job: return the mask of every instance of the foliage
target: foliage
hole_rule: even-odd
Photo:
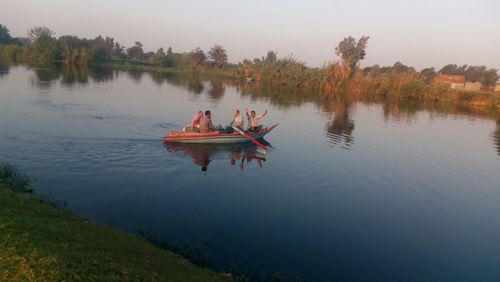
[[[155,52],[144,52],[142,43],[138,41],[131,47],[127,49],[110,37],[97,36],[93,40],[69,35],[63,35],[56,39],[53,31],[44,26],[32,28],[28,33],[29,40],[18,38],[12,39],[5,26],[0,25],[0,56],[7,62],[25,62],[35,65],[46,65],[58,60],[69,66],[74,65],[78,68],[86,66],[88,62],[105,63],[130,67],[142,67],[146,69],[172,68],[176,72],[210,73],[235,78],[243,78],[258,84],[276,85],[324,92],[330,95],[335,92],[351,91],[357,93],[364,91],[381,96],[393,95],[407,97],[412,89],[438,99],[433,92],[436,88],[432,83],[437,74],[434,68],[426,68],[419,72],[412,67],[397,61],[393,66],[382,66],[376,65],[359,69],[360,63],[365,57],[369,36],[363,36],[358,39],[349,36],[344,38],[335,48],[335,53],[340,57],[339,61],[316,68],[311,68],[292,55],[279,58],[275,51],[269,51],[262,57],[251,60],[245,59],[236,66],[229,64],[226,50],[220,45],[214,45],[206,54],[200,47],[188,52],[174,52],[170,46],[166,52],[161,47]],[[474,66],[450,64],[443,67],[438,73],[464,75],[467,81],[481,82],[485,91],[491,88],[499,78],[498,70],[481,66]],[[448,90],[449,95],[445,97],[459,97]],[[207,56],[212,61],[207,65]],[[427,87],[422,91],[422,84]],[[75,67],[68,67],[65,69],[75,69]]]
[[[189,56],[191,60],[191,64],[192,64],[194,68],[199,68],[197,67],[203,66],[207,58],[207,57],[202,49],[198,47],[189,53]]]
[[[421,97],[424,92],[426,88],[426,86],[424,82],[418,79],[413,79],[403,83],[400,88],[400,94],[404,97],[410,97],[414,96]]]
[[[482,84],[483,85],[487,87],[490,86],[494,86],[498,80],[499,80],[500,76],[498,73],[498,70],[491,68],[487,70],[486,70],[483,72],[481,77],[480,80]]]
[[[211,48],[208,52],[209,57],[213,60],[213,63],[216,68],[222,68],[226,63],[227,65],[228,56],[227,58],[226,50],[220,45],[215,45],[215,46]]]
[[[34,191],[31,187],[31,179],[27,175],[23,173],[16,167],[9,164],[0,163],[0,183],[7,185],[16,192],[30,193]]]
[[[137,41],[134,46],[131,47],[126,50],[127,56],[128,59],[136,61],[140,61],[143,59],[144,55],[144,53],[142,47],[143,47],[142,43],[141,43]]]
[[[492,68],[489,69],[485,66],[464,65],[460,66],[456,64],[449,64],[444,66],[444,67],[440,69],[439,73],[451,75],[461,75],[465,76],[466,81],[475,82],[481,82],[482,86],[488,87],[493,86],[497,82],[500,77],[497,70]]]
[[[164,52],[163,48],[159,48],[156,52],[151,58],[150,61],[153,65],[162,66],[164,60],[166,56],[165,52]]]
[[[264,60],[266,64],[267,63],[273,63],[277,61],[277,53],[274,51],[268,51]]]
[[[366,50],[369,36],[362,36],[358,41],[350,36],[345,38],[338,45],[335,49],[335,53],[340,57],[340,63],[343,79],[346,79],[350,77],[355,73],[356,69],[359,65],[360,61],[363,60],[366,54]]]
[[[44,26],[39,26],[33,28],[28,31],[28,38],[34,43],[41,41],[53,39],[54,32],[48,28]]]
[[[12,43],[12,38],[7,27],[4,25],[0,24],[0,44],[8,44]]]
[[[434,68],[432,67],[428,68],[426,68],[421,70],[419,76],[421,80],[427,84],[430,84],[433,80],[437,74]]]

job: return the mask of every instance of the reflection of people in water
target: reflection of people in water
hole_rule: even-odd
[[[263,160],[265,163],[266,158],[257,152],[257,147],[252,144],[221,144],[217,145],[197,144],[168,143],[164,145],[169,152],[181,152],[191,157],[193,163],[201,167],[201,171],[207,171],[210,163],[219,156],[219,158],[225,159],[229,156],[229,162],[232,167],[239,163],[239,170],[244,170],[244,165],[250,163],[253,159],[261,168],[263,165]]]
[[[200,152],[200,154],[195,154],[192,156],[193,160],[194,163],[200,166],[202,171],[207,171],[209,163],[210,163],[210,154],[209,156],[208,152]]]
[[[262,161],[266,162],[266,158],[261,156],[260,156],[254,152],[250,153],[248,153],[243,157],[242,162],[243,163],[246,158],[247,163],[251,162],[252,160],[256,160],[256,161],[260,168],[261,166],[262,168]]]
[[[256,152],[248,151],[244,151],[239,148],[234,149],[230,150],[230,164],[233,166],[239,161],[241,160],[240,165],[240,170],[244,170],[245,159],[247,164],[253,160],[256,160],[260,168],[261,166],[262,168],[262,161],[266,162],[266,158],[261,156]]]
[[[242,149],[240,148],[234,148],[229,151],[230,153],[230,164],[233,166],[235,166],[236,162],[241,160],[242,158]],[[242,170],[244,169],[243,165],[243,161],[240,165],[240,170]]]
[[[211,162],[211,155],[217,151],[215,148],[208,146],[189,146],[187,150],[183,150],[186,154],[192,157],[192,162],[200,166],[202,171],[207,171],[209,163]]]

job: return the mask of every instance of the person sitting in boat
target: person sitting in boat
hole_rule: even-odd
[[[201,110],[197,112],[194,116],[191,121],[191,126],[194,130],[194,128],[199,128],[201,118],[203,117],[203,113]]]
[[[214,127],[211,118],[211,114],[210,110],[206,110],[208,111],[205,111],[205,116],[204,116],[200,119],[199,128],[200,132],[203,133],[207,133],[214,130]]]
[[[259,115],[256,115],[256,112],[252,110],[249,114],[248,108],[247,110],[246,108],[245,110],[248,120],[248,130],[252,131],[253,132],[258,132],[262,129],[262,125],[259,125],[257,124],[260,119],[261,119],[267,114],[268,110],[266,108],[265,112]]]
[[[243,129],[244,125],[243,119],[240,114],[240,112],[237,108],[234,112],[234,117],[230,124],[231,128],[233,126],[239,127],[237,128]]]

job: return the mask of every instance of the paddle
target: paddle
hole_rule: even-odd
[[[245,133],[237,127],[236,126],[232,126],[233,129],[249,140],[255,144],[259,147],[263,149],[264,155],[266,152],[267,148],[261,143],[254,138],[249,135]]]

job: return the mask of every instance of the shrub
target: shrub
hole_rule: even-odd
[[[27,175],[23,173],[16,167],[9,164],[4,163],[0,163],[0,183],[6,184],[12,189],[17,192],[27,193],[31,193],[34,191],[31,187],[31,179]]]
[[[424,93],[426,86],[424,82],[420,80],[414,79],[401,84],[400,93],[403,97],[416,97],[420,96]]]

